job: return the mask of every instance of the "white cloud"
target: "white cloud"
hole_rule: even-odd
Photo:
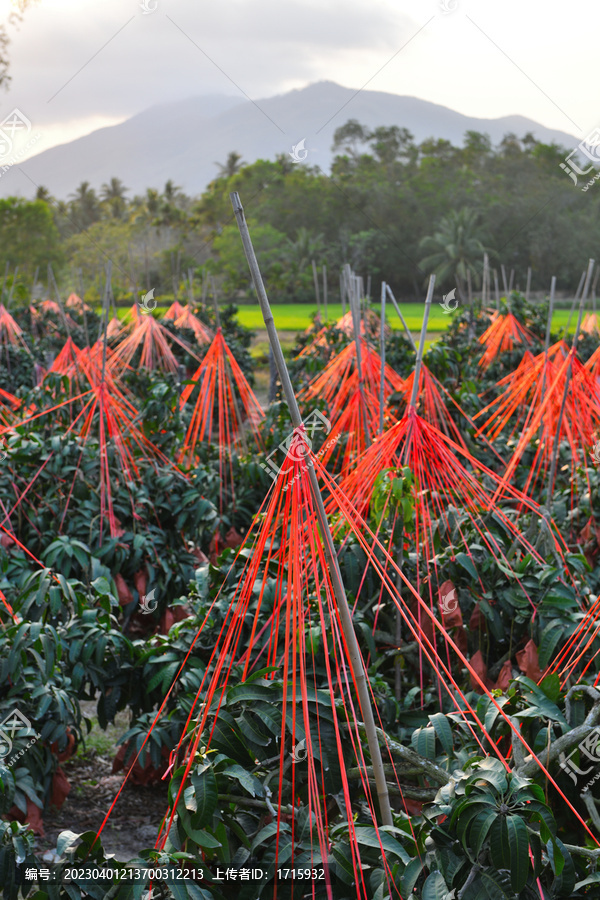
[[[0,99],[0,116],[16,105],[44,132],[44,147],[90,132],[94,122],[109,125],[154,105],[206,93],[244,94],[256,100],[325,79],[358,89],[368,82],[368,89],[415,96],[476,116],[492,118],[516,113],[565,131],[585,133],[600,120],[595,101],[596,57],[594,30],[580,26],[596,10],[591,0],[581,0],[577,16],[569,17],[542,0],[502,0],[451,0],[457,9],[445,16],[438,0],[223,0],[201,4],[196,0],[157,0],[157,11],[143,16],[139,0],[40,0],[27,13],[11,44],[13,82],[10,92]],[[0,0],[0,12],[10,9],[10,0]]]

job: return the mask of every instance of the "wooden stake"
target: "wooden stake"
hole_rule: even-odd
[[[527,272],[527,278],[526,287],[525,300],[527,304],[529,300],[531,282],[532,271],[531,267],[528,267]]]
[[[498,279],[497,272],[494,268],[493,272],[494,278],[495,293],[496,307],[497,312],[499,312],[500,300],[500,295]]]
[[[515,271],[514,269],[511,269],[509,279],[508,291],[509,293],[512,291]]]
[[[396,300],[388,283],[384,283],[386,284],[386,291],[401,321],[405,331],[415,353],[417,349],[412,334],[409,329],[406,323],[402,314],[399,306]]]
[[[501,271],[504,291],[507,298],[508,294],[508,284],[506,278],[506,273],[505,268],[503,264],[501,264]]]
[[[348,658],[355,682],[366,732],[379,802],[381,821],[384,825],[393,825],[389,796],[364,664],[356,636],[334,545],[312,460],[308,454],[306,460],[311,492],[316,511],[340,617],[340,621],[348,651]],[[260,305],[294,428],[301,429],[303,423],[279,341],[268,299],[252,244],[242,205],[237,192],[231,192],[230,197]]]
[[[327,304],[328,296],[327,273],[326,265],[323,265],[322,269],[323,287],[323,292],[324,312],[325,322],[328,318],[328,311]]]
[[[381,290],[380,330],[380,383],[379,400],[380,404],[379,419],[379,435],[383,435],[384,421],[384,382],[385,360],[385,315],[386,293],[386,283],[382,281]]]
[[[342,316],[346,315],[345,314],[345,289],[343,276],[341,271],[340,274],[339,280],[340,292],[340,298],[342,309]]]

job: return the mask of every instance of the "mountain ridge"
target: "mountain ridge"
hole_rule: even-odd
[[[407,95],[346,88],[331,81],[322,81],[256,101],[225,94],[197,95],[151,106],[117,125],[106,126],[78,139],[41,151],[23,163],[11,167],[0,180],[0,196],[17,195],[32,197],[37,185],[45,185],[56,198],[66,199],[83,180],[97,189],[114,176],[121,178],[131,194],[144,192],[147,187],[161,188],[170,177],[189,194],[198,194],[217,176],[217,162],[224,162],[231,151],[239,152],[245,162],[273,158],[280,153],[288,153],[303,137],[309,153],[307,161],[327,171],[333,158],[331,147],[334,130],[351,118],[370,128],[396,125],[408,128],[418,144],[429,137],[446,139],[461,147],[466,130],[487,132],[495,145],[510,131],[522,136],[529,131],[545,143],[554,142],[572,149],[579,140],[568,133],[548,128],[520,115],[488,119],[466,116],[447,107]]]

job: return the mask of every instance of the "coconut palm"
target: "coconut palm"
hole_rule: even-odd
[[[458,210],[454,210],[441,220],[435,233],[422,239],[419,247],[427,254],[421,261],[421,265],[428,273],[434,272],[439,282],[447,282],[454,277],[462,300],[465,298],[465,284],[469,275],[479,277],[482,267],[483,254],[494,255],[476,236],[478,212],[471,208],[465,207]]]
[[[89,181],[83,181],[71,195],[71,208],[78,226],[85,229],[100,218],[98,199],[95,190],[91,187]]]
[[[48,203],[52,203],[54,199],[50,193],[49,189],[41,184],[37,189],[35,196],[35,200],[40,200]]]
[[[225,164],[214,163],[219,167],[219,177],[226,177],[228,178],[236,174],[242,167],[246,163],[242,159],[241,155],[235,151],[229,153]]]
[[[120,178],[112,177],[109,183],[104,183],[101,188],[101,198],[111,210],[113,218],[122,218],[126,208],[126,203],[125,194],[128,189],[124,185]]]

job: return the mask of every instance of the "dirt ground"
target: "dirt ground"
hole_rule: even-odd
[[[44,815],[45,837],[36,837],[36,853],[51,863],[58,835],[65,830],[80,833],[99,829],[123,781],[123,771],[113,776],[112,767],[117,748],[116,741],[129,727],[129,715],[124,713],[117,715],[114,725],[103,732],[96,723],[86,741],[87,748],[60,765],[71,785],[71,791],[60,810],[52,809]],[[168,780],[151,786],[126,785],[101,835],[102,844],[107,854],[113,854],[118,861],[126,862],[138,856],[140,850],[153,847],[168,804],[167,794]],[[92,717],[95,711],[95,704],[83,703],[84,716]]]

